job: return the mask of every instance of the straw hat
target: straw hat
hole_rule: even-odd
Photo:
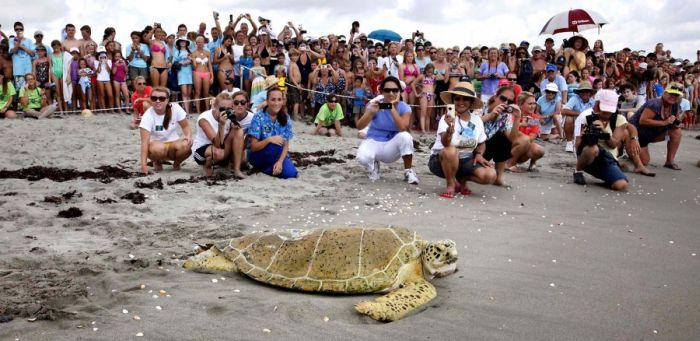
[[[574,89],[574,92],[579,93],[577,92],[584,91],[593,91],[593,89],[590,82],[586,81],[583,81],[579,83],[579,87],[576,89]]]
[[[473,85],[469,82],[458,82],[452,90],[444,91],[440,93],[440,97],[444,103],[449,104],[453,104],[453,95],[457,95],[472,98],[472,105],[470,109],[477,109],[483,107],[483,103],[476,95]]]
[[[272,87],[278,86],[278,78],[274,76],[269,76],[265,78],[265,89],[268,89]]]

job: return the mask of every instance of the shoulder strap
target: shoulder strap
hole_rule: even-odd
[[[617,122],[618,115],[617,111],[610,116],[609,123],[612,132],[614,132],[615,131]]]

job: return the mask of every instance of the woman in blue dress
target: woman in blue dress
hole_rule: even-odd
[[[288,155],[289,143],[293,136],[291,120],[287,114],[283,92],[278,88],[273,88],[267,91],[266,108],[256,113],[248,130],[250,141],[248,149],[248,160],[254,168],[262,171],[263,173],[284,179],[289,178],[296,178],[298,174],[297,170]]]
[[[192,63],[190,57],[189,42],[186,37],[178,37],[176,43],[176,48],[173,54],[173,66],[177,71],[177,80],[181,90],[183,103],[183,107],[189,115],[189,103],[187,102],[190,98],[191,89],[193,82]]]

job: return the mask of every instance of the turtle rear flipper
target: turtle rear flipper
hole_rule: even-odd
[[[402,287],[391,292],[372,301],[367,301],[361,302],[355,305],[355,309],[359,312],[367,315],[378,321],[394,321],[399,319],[433,299],[437,294],[434,286],[423,278],[404,283]]]

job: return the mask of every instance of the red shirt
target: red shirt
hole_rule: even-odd
[[[143,115],[145,110],[143,108],[143,100],[136,103],[137,98],[138,99],[145,99],[150,100],[150,96],[152,91],[152,87],[150,86],[145,86],[144,92],[141,96],[136,90],[132,95],[131,99],[131,103],[133,104],[133,109],[139,113],[139,117]]]
[[[528,136],[528,138],[532,134],[539,135],[540,131],[540,115],[533,113],[528,116],[521,117],[521,121],[519,127],[519,131]]]

